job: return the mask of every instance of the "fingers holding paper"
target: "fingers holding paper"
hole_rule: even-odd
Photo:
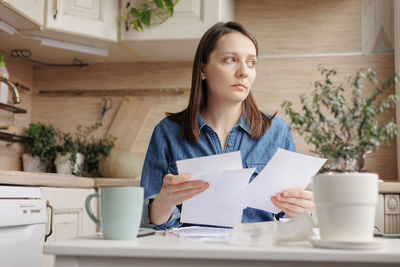
[[[190,174],[176,175],[168,174],[163,177],[163,184],[161,190],[153,201],[149,206],[150,212],[150,221],[156,225],[160,225],[168,221],[172,213],[173,209],[176,205],[180,204],[184,201],[193,197],[205,191],[209,186],[209,184],[200,180],[188,181],[191,176]]]
[[[176,205],[180,204],[184,201],[193,197],[203,192],[209,187],[208,183],[200,180],[188,181],[191,176],[190,174],[176,175],[168,174],[163,177],[163,185],[158,197],[163,198],[163,200],[171,205]]]
[[[310,191],[299,189],[293,188],[295,189],[288,189],[279,194],[271,197],[271,200],[274,205],[285,213],[289,217],[293,217],[301,213],[311,213],[315,208],[313,200],[313,193]]]

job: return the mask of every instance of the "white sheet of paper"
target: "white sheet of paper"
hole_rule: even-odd
[[[176,161],[177,166],[179,174],[191,173],[194,177],[200,176],[204,174],[218,172],[226,170],[242,169],[242,161],[240,151],[235,151],[237,152],[225,153],[216,155],[200,157],[183,160]]]
[[[243,209],[241,203],[238,203],[236,197],[239,192],[248,185],[251,176],[255,169],[246,169],[226,170],[218,172],[210,173],[195,177],[193,177],[189,180],[202,180],[208,182],[210,185],[208,189],[199,195],[196,196],[183,202],[180,221],[183,223],[188,223],[212,225],[233,227],[237,224],[241,223]]]
[[[278,148],[277,151],[265,167],[251,183],[238,194],[238,201],[243,204],[243,208],[250,207],[265,210],[274,213],[281,212],[270,200],[271,196],[281,193],[283,190],[291,188],[305,188],[312,178],[325,163],[326,159],[314,157]]]

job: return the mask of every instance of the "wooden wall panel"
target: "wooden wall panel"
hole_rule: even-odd
[[[158,63],[129,63],[99,64],[92,64],[87,67],[79,68],[70,68],[62,67],[54,68],[43,66],[39,66],[35,67],[34,87],[36,92],[43,90],[70,90],[83,89],[87,90],[94,89],[148,89],[171,88],[190,88],[190,81],[192,62],[176,62],[172,63],[166,62],[160,62]]]
[[[263,56],[278,55],[333,53],[362,52],[361,39],[361,4],[360,0],[299,0],[295,1],[291,0],[235,0],[235,20],[245,25],[248,29],[254,33],[258,41],[260,48],[259,54]]]
[[[28,110],[26,114],[15,114],[0,109],[0,125],[14,125],[26,129],[31,121],[32,113],[33,66],[29,64],[16,59],[7,57],[6,60],[6,66],[9,73],[10,80],[17,82],[31,89],[31,91],[20,90],[21,102],[18,107]],[[0,141],[0,170],[21,170],[20,156],[23,150],[23,146],[19,143],[8,144],[4,141]],[[11,99],[11,91],[9,91],[9,102]]]

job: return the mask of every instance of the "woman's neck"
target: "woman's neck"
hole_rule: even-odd
[[[232,128],[236,125],[240,118],[242,114],[242,103],[238,103],[237,105],[207,105],[204,110],[202,115],[204,120],[216,131],[219,137],[223,149],[225,146],[226,140]]]

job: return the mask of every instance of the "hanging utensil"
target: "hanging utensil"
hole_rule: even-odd
[[[102,119],[107,111],[111,109],[113,105],[113,102],[111,98],[109,97],[107,98],[103,98],[101,104],[102,102],[102,107],[101,118],[99,119]]]

